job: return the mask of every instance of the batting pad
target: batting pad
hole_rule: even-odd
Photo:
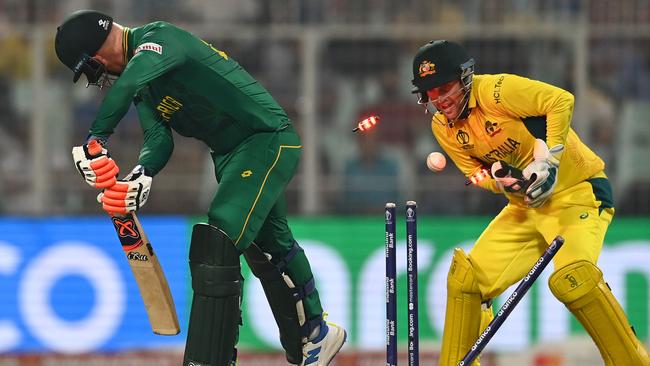
[[[481,297],[475,273],[468,256],[462,249],[455,248],[447,280],[447,300],[445,320],[439,366],[456,366],[465,354],[474,343],[479,335],[482,317],[481,304]],[[478,359],[471,366],[480,366]]]
[[[291,279],[270,262],[267,255],[253,242],[244,252],[244,256],[250,268],[255,276],[260,279],[261,283],[279,330],[281,344],[285,350],[287,361],[292,364],[301,364],[303,359],[302,349],[303,341],[302,327],[306,321],[302,299],[295,295],[296,287]]]
[[[576,317],[587,331],[597,346],[607,366],[630,365],[639,365],[646,366],[650,365],[650,359],[644,347],[638,340],[621,306],[613,295],[608,285],[604,282],[602,272],[593,264],[587,261],[579,261],[564,267],[553,273],[549,279],[549,286],[552,292]]]
[[[239,253],[230,239],[224,232],[213,226],[205,224],[196,224],[193,228],[189,257],[194,294],[191,307],[183,365],[187,366],[202,365],[210,366],[227,365],[231,362],[238,335],[238,328],[241,319],[240,306],[242,287],[242,281],[240,270]]]

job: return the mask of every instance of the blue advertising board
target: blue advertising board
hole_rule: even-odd
[[[107,216],[52,218],[0,218],[0,353],[108,353],[147,349],[182,349],[185,341],[191,286],[187,263],[191,224],[204,218],[180,217],[156,217],[141,215],[142,223],[164,269],[173,294],[182,330],[177,336],[160,336],[152,333],[140,294],[111,222]],[[369,217],[290,217],[293,232],[309,259],[324,309],[330,314],[329,319],[344,326],[349,331],[347,346],[364,351],[385,349],[384,221],[381,215]],[[488,217],[462,218],[462,226],[457,218],[421,217],[418,232],[418,275],[420,283],[420,336],[423,342],[438,343],[443,330],[446,295],[446,278],[454,247],[469,248],[489,221]],[[650,291],[650,218],[617,218],[610,226],[598,264],[642,341],[647,342],[650,331]],[[584,331],[566,309],[550,292],[546,283],[552,271],[548,268],[490,343],[491,351],[518,351],[549,342],[563,342],[577,335],[584,335]],[[245,282],[242,309],[244,326],[240,328],[239,348],[247,352],[279,350],[277,327],[260,284],[243,264]],[[406,269],[404,227],[398,226],[398,287],[404,289]],[[406,322],[400,322],[398,343],[406,339]],[[403,308],[398,311],[398,320],[406,315]],[[500,297],[495,300],[498,307],[504,299]]]
[[[163,267],[173,294],[183,332],[176,336],[160,336],[152,333],[140,294],[110,219],[106,217],[48,218],[3,218],[0,222],[0,352],[31,352],[52,351],[66,353],[97,351],[109,352],[137,348],[175,347],[183,345],[186,323],[188,270],[187,261],[188,220],[183,217],[145,217],[142,223]]]

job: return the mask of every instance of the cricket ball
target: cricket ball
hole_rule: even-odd
[[[439,172],[443,170],[445,168],[446,164],[446,159],[444,155],[442,153],[438,152],[433,152],[428,155],[426,162],[429,169],[434,172]]]

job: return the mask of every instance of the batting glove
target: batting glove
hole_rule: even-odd
[[[102,208],[110,214],[124,214],[138,210],[147,202],[152,182],[152,177],[145,175],[145,170],[141,165],[137,165],[130,174],[124,178],[119,180],[113,185],[105,190],[97,196],[98,202],[102,203]]]
[[[106,188],[111,186],[116,183],[119,170],[115,162],[110,156],[105,148],[96,140],[92,140],[88,144],[80,146],[73,146],[72,153],[76,168],[88,184],[95,188]]]
[[[503,161],[497,161],[491,165],[491,173],[501,190],[508,193],[517,194],[523,196],[528,185],[528,183],[525,179],[522,171],[509,165]]]
[[[564,145],[557,145],[550,149],[548,147],[544,141],[536,138],[534,148],[534,161],[527,166],[523,172],[524,178],[530,182],[525,195],[524,201],[529,207],[536,208],[542,206],[552,194],[557,182],[557,177],[560,160]]]

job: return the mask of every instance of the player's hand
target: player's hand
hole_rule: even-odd
[[[119,169],[114,161],[110,156],[105,148],[96,140],[92,140],[88,144],[73,147],[72,153],[76,168],[89,185],[96,188],[106,188],[111,186],[116,183],[116,177],[119,172]]]
[[[506,192],[523,196],[529,183],[525,179],[522,171],[509,165],[503,161],[497,161],[492,164],[491,169],[491,174],[501,189]]]
[[[524,177],[529,183],[524,200],[529,207],[536,208],[542,206],[552,194],[557,182],[557,177],[560,159],[565,145],[557,145],[550,149],[543,140],[536,139],[534,149],[534,161],[527,166],[523,172]]]
[[[141,165],[137,165],[128,176],[122,179],[120,179],[112,186],[106,189],[101,193],[97,197],[98,202],[102,203],[102,208],[110,214],[124,214],[138,210],[145,204],[148,198],[152,181],[152,177],[145,175],[144,169]]]

